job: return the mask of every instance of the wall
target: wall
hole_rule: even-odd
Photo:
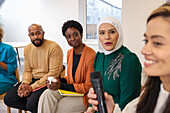
[[[35,23],[41,24],[43,26],[45,33],[45,38],[52,40],[58,43],[62,48],[64,52],[64,62],[66,62],[66,53],[67,51],[70,47],[67,43],[61,32],[61,28],[64,22],[69,19],[74,19],[79,21],[84,27],[84,31],[86,30],[85,27],[86,26],[84,17],[86,12],[85,11],[85,1],[83,0],[6,0],[2,6],[0,10],[0,14],[2,15],[2,22],[4,26],[5,34],[4,41],[30,42],[28,35],[27,29],[30,24]],[[122,10],[122,24],[124,33],[125,43],[124,43],[127,47],[138,55],[142,63],[144,61],[143,57],[140,52],[143,46],[143,34],[145,31],[146,25],[146,21],[149,14],[156,8],[162,4],[164,0],[122,0],[123,5]],[[93,41],[90,41],[84,40],[85,43],[97,51],[97,41],[91,40]],[[85,39],[85,34],[84,32],[84,38],[82,39]]]
[[[163,4],[164,0],[123,0],[122,15],[122,25],[124,33],[125,42],[124,44],[131,50],[137,54],[140,59],[140,60],[143,65],[144,59],[140,52],[144,44],[144,42],[142,40],[144,39],[143,35],[145,31],[146,27],[146,22],[147,18],[151,13],[151,12],[162,4]]]
[[[33,23],[37,23],[42,25],[45,32],[45,38],[56,42],[60,45],[64,52],[64,62],[66,62],[66,52],[70,47],[67,43],[66,39],[62,35],[61,28],[64,22],[68,20],[69,19],[79,20],[79,1],[77,0],[6,0],[2,6],[0,12],[2,16],[2,21],[5,33],[5,35],[3,41],[13,42],[30,42],[30,40],[28,36],[28,26],[32,24]],[[19,52],[22,53],[24,52]]]

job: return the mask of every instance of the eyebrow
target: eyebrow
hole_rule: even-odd
[[[109,29],[109,31],[112,30],[117,30],[115,29]],[[104,30],[100,29],[102,30],[98,30],[101,31],[106,31]]]
[[[158,38],[164,39],[164,37],[160,35],[153,35],[152,34],[151,39]],[[147,36],[144,32],[144,37],[148,37]]]

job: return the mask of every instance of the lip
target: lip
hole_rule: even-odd
[[[40,41],[39,40],[35,40],[35,43],[40,43]]]
[[[149,59],[145,59],[144,64],[145,67],[151,66],[157,63],[158,63],[158,61]]]
[[[77,43],[74,41],[72,41],[71,44],[74,45]]]
[[[109,42],[105,42],[105,45],[109,46],[110,45],[113,43]]]

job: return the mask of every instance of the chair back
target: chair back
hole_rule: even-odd
[[[16,77],[18,84],[20,81],[19,74],[18,67],[15,72]]]

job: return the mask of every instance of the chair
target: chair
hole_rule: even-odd
[[[18,84],[20,82],[19,75],[18,67],[15,72],[17,81]],[[5,95],[6,95],[6,92],[2,94],[0,94],[0,100],[3,100]],[[11,113],[10,107],[8,105],[7,108],[7,113]],[[20,109],[18,109],[18,113],[22,113],[22,110]],[[27,111],[24,112],[27,113]]]

